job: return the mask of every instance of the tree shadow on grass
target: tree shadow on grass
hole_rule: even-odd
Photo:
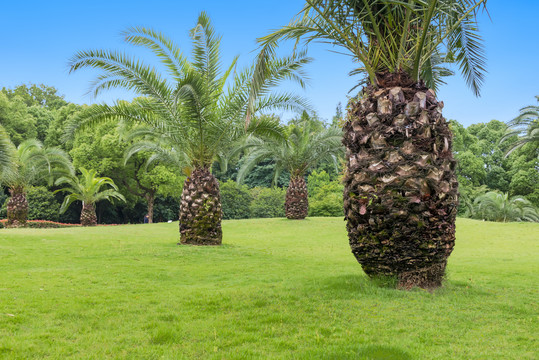
[[[433,292],[418,288],[415,288],[409,291],[399,290],[396,289],[397,282],[396,278],[387,277],[371,278],[363,274],[345,274],[341,275],[321,278],[312,285],[307,286],[318,286],[319,290],[331,297],[345,300],[350,299],[356,299],[360,296],[365,296],[390,295],[393,297],[403,297],[410,292],[429,293],[438,296],[452,295],[464,292],[469,295],[480,296],[491,296],[488,292],[479,289],[466,282],[446,280],[443,286]]]
[[[404,351],[396,347],[376,345],[367,345],[365,346],[360,346],[359,349],[348,348],[340,348],[320,349],[312,350],[307,354],[300,358],[311,359],[320,359],[343,360],[353,359],[356,360],[413,360],[413,357]]]

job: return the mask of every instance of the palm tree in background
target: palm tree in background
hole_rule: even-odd
[[[11,177],[13,177],[15,170],[14,158],[15,156],[15,147],[11,141],[9,136],[4,127],[0,125],[0,183],[4,183],[8,182]]]
[[[8,175],[3,179],[3,183],[8,187],[11,195],[7,204],[7,210],[8,226],[23,226],[27,223],[28,209],[28,202],[26,196],[26,192],[29,187],[41,181],[47,181],[51,186],[56,178],[67,174],[73,174],[74,170],[69,156],[62,150],[57,148],[47,148],[39,141],[34,138],[21,142],[13,153],[13,167],[8,171]],[[14,149],[15,145],[10,145]]]
[[[65,197],[60,209],[60,213],[64,213],[71,204],[75,201],[82,201],[82,209],[80,217],[81,226],[93,226],[97,225],[97,220],[95,208],[95,204],[100,201],[114,199],[125,201],[124,196],[118,192],[118,188],[113,181],[113,180],[107,177],[96,177],[96,170],[87,170],[84,168],[80,168],[82,175],[82,181],[76,176],[66,176],[58,178],[55,183],[57,185],[67,185],[67,187],[55,191],[58,192],[69,192],[69,194]],[[102,190],[104,186],[109,188]]]
[[[528,144],[532,145],[539,159],[539,106],[535,105],[531,105],[520,109],[520,115],[508,123],[509,127],[507,134],[502,138],[501,142],[506,141],[514,136],[518,136],[518,140],[508,149],[506,156]],[[539,96],[536,96],[537,101],[539,102]]]
[[[485,5],[486,0],[405,0],[307,0],[302,12],[286,26],[261,39],[265,47],[272,47],[280,40],[292,39],[306,44],[315,41],[331,44],[337,50],[350,54],[359,65],[350,75],[365,75],[357,86],[366,85],[357,97],[350,99],[344,130],[343,142],[347,150],[347,168],[344,178],[344,208],[351,249],[366,273],[371,276],[381,275],[398,276],[400,288],[440,286],[448,257],[453,250],[458,197],[455,163],[451,150],[451,132],[442,114],[443,102],[437,101],[435,91],[443,82],[443,76],[453,74],[444,64],[455,62],[474,93],[478,96],[485,72],[484,53],[475,17],[476,11]]]
[[[493,191],[491,191],[476,198],[474,202],[474,218],[482,219],[484,220],[501,222],[518,221],[526,221],[539,222],[539,211],[526,199],[519,196],[509,197],[509,193],[500,193]]]
[[[253,169],[255,165],[265,160],[271,160],[275,163],[274,182],[275,184],[282,170],[287,169],[291,176],[290,181],[286,194],[285,212],[288,219],[304,219],[308,213],[308,194],[305,179],[307,172],[314,168],[320,163],[326,161],[332,161],[337,167],[337,156],[343,153],[343,148],[341,143],[342,131],[335,127],[314,131],[309,121],[304,121],[297,125],[290,125],[290,131],[281,138],[268,138],[252,137],[247,140],[244,147],[251,150],[244,159],[243,164],[238,173],[238,182],[242,182],[246,175]]]
[[[156,69],[122,53],[101,50],[80,52],[71,59],[71,71],[87,68],[94,68],[102,71],[93,84],[92,90],[96,95],[103,90],[118,87],[134,91],[142,96],[131,103],[119,102],[112,106],[102,105],[91,108],[71,131],[105,121],[127,121],[141,125],[138,135],[142,143],[137,145],[139,150],[153,151],[155,160],[165,158],[170,154],[174,154],[173,166],[180,166],[186,176],[180,204],[180,242],[185,244],[218,245],[222,240],[221,220],[222,216],[219,187],[217,180],[210,171],[212,164],[233,141],[246,133],[254,133],[278,136],[275,123],[262,120],[252,121],[253,116],[264,110],[302,110],[308,106],[304,99],[292,93],[276,93],[271,90],[283,81],[290,80],[301,86],[305,85],[302,66],[310,61],[303,52],[279,59],[270,50],[260,54],[253,65],[237,73],[237,57],[222,71],[220,59],[220,37],[216,35],[207,15],[202,12],[190,34],[193,43],[192,60],[188,60],[174,43],[162,34],[147,28],[131,28],[122,34],[128,43],[147,48],[153,52],[167,71],[166,77],[159,74]]]

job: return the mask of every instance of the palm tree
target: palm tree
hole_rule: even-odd
[[[94,95],[108,88],[120,87],[134,91],[142,96],[132,103],[119,102],[112,106],[102,105],[91,108],[77,126],[84,127],[103,121],[117,121],[122,120],[144,125],[138,132],[144,142],[138,149],[154,150],[155,158],[173,153],[179,161],[174,163],[182,168],[186,176],[180,204],[180,242],[185,244],[218,245],[222,242],[220,193],[218,182],[210,171],[212,163],[218,159],[220,153],[235,139],[247,132],[269,134],[275,131],[275,124],[265,121],[250,121],[259,111],[276,109],[303,110],[307,105],[303,98],[291,93],[275,93],[270,90],[284,80],[292,80],[301,86],[305,85],[302,66],[311,60],[302,53],[279,59],[270,51],[259,54],[255,64],[236,73],[237,57],[222,73],[220,58],[220,37],[216,35],[207,15],[202,13],[190,34],[193,41],[192,61],[188,60],[176,45],[161,33],[145,28],[132,28],[123,33],[127,43],[148,48],[154,53],[167,71],[167,76],[162,76],[153,68],[140,61],[121,53],[101,50],[78,52],[71,61],[71,71],[89,67],[99,69],[102,73],[93,84]]]
[[[265,46],[273,46],[277,41],[291,39],[307,44],[313,41],[329,43],[349,54],[361,65],[350,73],[365,75],[357,86],[366,85],[357,97],[350,99],[344,130],[343,142],[347,149],[347,168],[344,178],[344,206],[350,245],[353,253],[367,274],[397,276],[400,288],[440,286],[447,260],[453,249],[458,198],[455,164],[451,150],[451,132],[442,114],[443,102],[436,100],[435,90],[443,81],[442,77],[453,73],[442,64],[456,62],[468,84],[477,96],[484,77],[484,53],[475,18],[476,11],[485,5],[486,0],[409,0],[405,1],[383,0],[307,0],[301,14],[288,25],[261,39]]]
[[[58,178],[55,183],[57,185],[67,184],[68,187],[56,190],[56,192],[64,191],[71,193],[65,197],[59,212],[63,214],[74,201],[82,201],[82,209],[80,219],[82,226],[95,226],[97,222],[95,207],[96,203],[102,200],[109,200],[113,198],[120,200],[125,201],[124,197],[118,190],[112,179],[105,177],[96,177],[96,170],[87,170],[84,168],[80,168],[82,175],[82,182],[77,176],[66,176]],[[100,190],[104,186],[110,187],[105,190]]]
[[[247,140],[244,146],[252,151],[243,159],[243,164],[238,174],[238,182],[242,181],[255,165],[265,160],[271,160],[275,163],[274,184],[283,169],[287,169],[291,176],[286,195],[285,206],[285,212],[288,219],[304,219],[308,213],[308,195],[305,174],[323,161],[333,161],[337,166],[337,156],[343,152],[341,141],[342,133],[340,129],[333,127],[314,132],[310,122],[304,121],[297,126],[291,124],[289,133],[280,139],[252,137]]]
[[[8,226],[23,226],[26,224],[28,212],[28,202],[26,196],[26,191],[28,187],[34,185],[40,181],[47,181],[52,185],[54,179],[61,175],[70,174],[74,172],[71,162],[68,155],[64,151],[57,148],[45,148],[41,142],[35,139],[29,139],[21,143],[14,152],[14,167],[9,171],[9,175],[2,182],[8,186],[11,196],[7,204],[7,210]],[[14,149],[14,144],[10,146]]]
[[[8,181],[14,174],[15,170],[14,158],[15,154],[15,147],[11,141],[9,136],[4,127],[0,125],[0,183],[4,183]]]
[[[539,159],[539,106],[530,105],[521,109],[518,117],[509,122],[509,128],[507,133],[501,140],[502,143],[515,136],[519,137],[517,141],[511,145],[506,154],[507,157],[514,151],[521,148],[527,144],[532,144]],[[539,96],[536,96],[537,101],[539,102]]]
[[[518,196],[514,196],[510,198],[508,193],[500,193],[492,191],[478,197],[474,200],[475,218],[491,221],[503,222],[514,221],[526,221],[539,222],[539,212],[528,200],[523,197]]]

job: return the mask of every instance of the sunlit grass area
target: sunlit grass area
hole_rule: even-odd
[[[537,357],[539,224],[521,223],[500,224],[459,219],[457,223],[457,244],[449,262],[448,277],[444,287],[432,293],[420,290],[401,292],[379,282],[369,281],[350,252],[344,222],[339,218],[310,218],[303,221],[264,219],[223,222],[224,244],[219,247],[178,246],[177,223],[88,228],[44,229],[4,229],[0,231],[0,358],[103,359],[260,359],[532,359]]]

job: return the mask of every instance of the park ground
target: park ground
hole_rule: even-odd
[[[456,247],[449,261],[447,278],[444,287],[431,293],[423,290],[403,291],[392,289],[389,283],[368,280],[350,252],[343,220],[339,218],[309,218],[303,221],[280,219],[223,221],[224,241],[221,247],[178,246],[178,224],[129,225],[86,228],[43,229],[0,229],[0,359],[373,359],[536,359],[538,345],[539,223],[491,223],[458,218]]]

